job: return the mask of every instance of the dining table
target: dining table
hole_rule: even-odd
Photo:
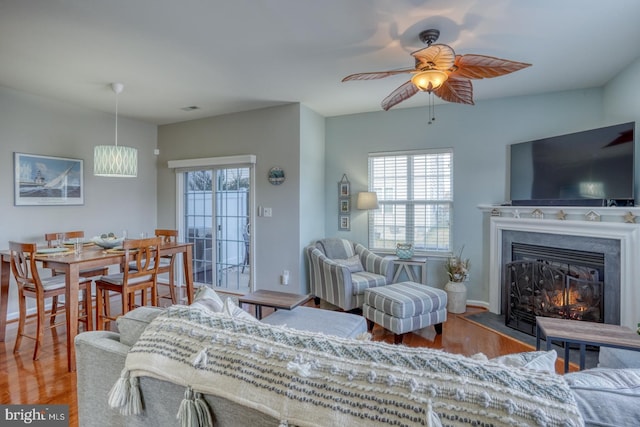
[[[66,285],[65,294],[67,353],[68,368],[69,372],[75,371],[75,353],[74,340],[78,332],[78,316],[79,272],[84,270],[123,264],[124,260],[124,251],[104,249],[96,245],[85,246],[82,251],[76,253],[73,249],[60,253],[48,253],[36,254],[35,259],[42,263],[43,268],[49,268],[64,272]],[[160,247],[160,256],[182,254],[184,278],[188,304],[192,304],[194,291],[193,284],[192,250],[193,243],[175,242],[165,242]],[[0,266],[0,342],[4,342],[6,330],[10,276],[10,253],[7,249],[0,252],[1,261]]]

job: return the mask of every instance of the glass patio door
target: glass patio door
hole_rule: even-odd
[[[239,167],[209,168],[184,172],[183,180],[182,221],[183,234],[188,242],[193,243],[193,261],[194,281],[227,291],[237,293],[247,293],[251,288],[251,226],[250,222],[251,186],[251,167]]]

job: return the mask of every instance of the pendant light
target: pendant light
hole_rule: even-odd
[[[115,145],[99,145],[94,148],[94,176],[117,177],[137,177],[137,149],[131,147],[121,146],[118,145],[118,96],[122,91],[124,87],[122,83],[112,83],[111,86],[116,95],[116,110],[115,133]]]

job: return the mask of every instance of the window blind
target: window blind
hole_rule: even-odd
[[[449,149],[386,154],[382,153],[369,154],[369,190],[377,192],[380,208],[369,213],[369,245],[372,249],[383,250],[394,250],[397,243],[411,242],[417,252],[450,252],[450,231],[453,199],[452,172],[453,152]]]

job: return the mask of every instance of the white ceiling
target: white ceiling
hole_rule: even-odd
[[[164,0],[0,0],[0,85],[102,111],[114,112],[115,96],[108,85],[116,80],[126,86],[119,99],[119,114],[157,124],[164,124],[299,101],[325,117],[380,110],[380,100],[409,78],[401,75],[373,81],[340,82],[344,76],[358,72],[389,70],[414,66],[410,52],[423,47],[417,36],[422,29],[435,28],[441,31],[439,42],[451,45],[458,54],[475,53],[532,63],[532,67],[496,79],[473,81],[476,100],[601,86],[640,56],[640,0],[631,0]],[[427,95],[419,93],[394,109],[427,105]],[[196,105],[201,109],[187,113],[180,108]]]

